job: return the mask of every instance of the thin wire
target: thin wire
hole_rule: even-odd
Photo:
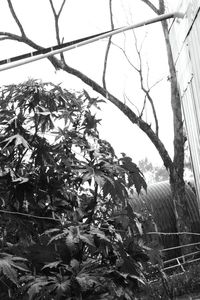
[[[168,248],[163,249],[159,250],[161,252],[166,251],[173,250],[185,247],[193,246],[198,245],[200,244],[200,242],[196,243],[194,243],[182,245]]]
[[[167,260],[164,261],[163,264],[166,264],[173,261],[178,259],[179,260],[181,258],[185,258],[192,255],[199,254],[200,252],[200,251],[196,251],[194,252],[193,252],[183,255],[177,257]]]
[[[16,215],[25,216],[25,217],[38,219],[49,220],[59,222],[61,222],[61,220],[53,218],[48,217],[44,217],[28,214],[23,213],[8,211],[4,210],[0,210],[0,213],[2,213]]]
[[[158,232],[149,232],[145,234],[150,235],[193,235],[200,236],[200,233],[185,232],[170,233]]]
[[[109,33],[113,30],[109,30],[111,31],[108,31],[93,35],[89,36],[79,39],[68,42],[61,44],[53,46],[39,50],[31,52],[16,56],[6,59],[0,61],[0,65],[2,65],[20,60],[34,56],[41,55],[39,54],[44,54],[50,52],[54,50],[58,50],[68,46],[75,45],[81,42],[86,41],[92,38],[100,36],[107,33]]]
[[[168,267],[162,269],[162,270],[166,270],[174,268],[179,266],[180,267],[183,265],[189,264],[200,260],[200,258],[199,258],[197,259],[196,259],[184,262],[183,263]]]

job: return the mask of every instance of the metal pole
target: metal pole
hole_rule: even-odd
[[[0,66],[0,71],[6,70],[20,66],[26,64],[57,54],[86,45],[92,43],[101,39],[109,37],[123,32],[143,26],[158,22],[164,20],[171,18],[183,18],[185,14],[178,12],[172,12],[174,13],[163,14],[151,19],[134,24],[129,26],[120,28],[108,33],[103,34],[85,41],[80,42],[74,45],[68,46],[61,49],[54,50],[44,54],[40,54],[36,56],[30,57],[26,59],[13,62],[9,63],[6,63],[6,65]]]

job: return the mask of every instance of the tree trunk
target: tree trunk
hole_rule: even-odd
[[[171,105],[173,113],[174,135],[174,151],[173,166],[170,170],[170,182],[173,198],[174,210],[176,218],[177,224],[177,230],[181,232],[191,232],[191,226],[189,214],[188,209],[188,205],[186,199],[184,177],[184,147],[185,139],[183,129],[183,122],[181,104],[181,99],[178,87],[175,65],[173,58],[169,36],[168,25],[166,20],[162,21],[162,25],[165,41],[167,52],[168,62],[170,74],[171,90]],[[190,242],[190,237],[182,235],[180,237],[180,243],[183,244]]]

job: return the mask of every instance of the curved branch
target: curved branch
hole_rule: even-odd
[[[110,36],[108,40],[108,42],[105,55],[104,64],[102,79],[103,86],[106,90],[106,82],[105,78],[106,74],[107,64],[109,52],[111,46],[112,36]],[[109,5],[110,17],[111,25],[111,29],[114,30],[113,14],[112,11],[112,0],[109,0]]]
[[[12,15],[19,28],[23,38],[24,37],[26,36],[26,35],[24,31],[23,27],[18,18],[13,7],[11,0],[7,0],[8,4],[9,7]]]
[[[8,32],[4,32],[0,31],[0,36],[3,36],[3,39],[11,39],[19,42],[23,42],[24,44],[24,37],[18,35]]]
[[[156,7],[150,0],[140,0],[149,6],[155,13],[159,15],[160,14],[160,10],[157,8]]]
[[[41,50],[45,49],[45,48],[37,44],[28,38],[26,37],[22,37],[12,33],[8,32],[0,32],[0,36],[3,36],[3,38],[8,40],[8,39],[20,42],[25,44],[37,50]],[[56,69],[60,69],[62,64],[59,60],[57,60],[53,59],[53,56],[48,57],[48,58],[53,65]]]

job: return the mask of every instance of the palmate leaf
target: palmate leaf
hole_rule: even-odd
[[[81,291],[84,292],[89,291],[87,290],[91,291],[96,286],[102,284],[98,281],[98,277],[97,276],[93,276],[86,273],[81,273],[76,276],[76,280],[77,280],[81,288]]]
[[[81,240],[85,243],[93,247],[95,247],[93,236],[92,236],[89,234],[80,234],[79,232],[79,236],[80,240]]]
[[[112,179],[106,181],[103,187],[103,196],[105,197],[109,194],[110,194],[113,200],[118,199],[119,199],[123,202],[128,195],[123,179],[120,178],[116,179],[112,178]]]
[[[121,167],[127,172],[128,178],[128,187],[135,186],[135,188],[138,194],[139,194],[142,188],[147,189],[147,185],[144,179],[144,177],[143,175],[135,163],[133,163],[131,158],[126,156],[124,153],[122,153],[123,157],[118,161],[121,163]]]
[[[106,241],[110,243],[111,241],[106,237],[105,233],[97,228],[93,227],[90,229],[90,234],[95,235],[102,240]]]
[[[48,285],[51,281],[46,278],[48,277],[43,276],[39,276],[41,277],[33,278],[33,281],[28,284],[28,288],[27,292],[29,296],[29,300],[33,300],[35,297],[36,296],[39,294],[43,287]]]
[[[4,143],[7,142],[5,146],[4,145],[4,149],[14,141],[15,141],[15,147],[17,147],[19,145],[23,145],[25,149],[26,148],[29,149],[30,147],[28,143],[20,134],[15,134],[17,135],[14,135],[8,138],[3,141]]]
[[[2,274],[16,285],[18,285],[17,274],[17,273],[13,267],[11,265],[6,259],[0,259],[0,273]]]
[[[66,292],[69,291],[70,291],[70,280],[68,279],[66,280],[65,280],[62,282],[57,282],[55,285],[56,299],[62,299],[61,297],[66,295]]]
[[[69,235],[70,231],[68,229],[64,229],[63,231],[59,233],[54,236],[49,240],[48,244],[52,243],[54,241],[62,239]]]
[[[144,278],[142,276],[138,276],[128,273],[120,272],[116,270],[110,270],[106,272],[105,276],[108,277],[112,278],[114,281],[115,282],[125,287],[127,284],[128,280],[137,280],[141,282],[143,284],[145,284]]]
[[[61,230],[58,228],[52,228],[47,230],[42,234],[47,235],[54,233],[57,233]]]
[[[42,269],[43,270],[47,268],[53,269],[51,268],[56,268],[62,263],[59,259],[59,261],[56,261],[46,264],[45,265]]]
[[[12,257],[11,255],[5,253],[1,253],[0,256],[0,274],[1,274],[7,278],[11,281],[16,285],[18,285],[17,273],[13,266]]]
[[[51,276],[51,277],[42,276],[38,276],[36,277],[32,277],[31,282],[30,280],[27,284],[27,291],[29,298],[29,300],[38,299],[46,299],[46,295],[48,300],[49,299],[49,295],[55,296],[56,297],[51,299],[61,299],[62,296],[65,296],[70,287],[70,280],[68,276],[63,277],[59,276],[55,277]]]

